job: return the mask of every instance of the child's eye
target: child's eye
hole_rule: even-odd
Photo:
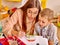
[[[37,11],[33,13],[35,14],[39,13],[37,12]]]
[[[42,23],[45,23],[43,20]]]

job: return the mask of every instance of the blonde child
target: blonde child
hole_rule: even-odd
[[[39,15],[39,20],[35,25],[35,34],[37,34],[43,36],[43,37],[48,39],[48,44],[51,45],[57,45],[58,41],[57,36],[57,28],[52,22],[53,17],[54,13],[51,9],[47,8],[46,8],[42,10]]]

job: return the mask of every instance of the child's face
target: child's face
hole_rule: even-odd
[[[27,16],[32,19],[33,19],[37,16],[38,12],[38,9],[36,8],[28,8],[27,11]]]
[[[49,23],[48,19],[45,17],[41,17],[40,15],[39,19],[39,23],[41,28],[42,28],[48,25]]]

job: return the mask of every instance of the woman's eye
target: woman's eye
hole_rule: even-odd
[[[28,12],[28,13],[32,13],[30,9]]]
[[[37,12],[37,11],[33,13],[35,14],[39,13]]]

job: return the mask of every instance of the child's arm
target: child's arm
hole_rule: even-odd
[[[48,43],[48,45],[54,45],[54,41],[53,40],[49,40]]]
[[[40,28],[38,24],[39,23],[36,23],[34,29],[34,35],[40,35]]]
[[[54,45],[56,43],[57,37],[57,27],[55,27],[50,30],[52,30],[49,38],[48,43],[50,45]]]

